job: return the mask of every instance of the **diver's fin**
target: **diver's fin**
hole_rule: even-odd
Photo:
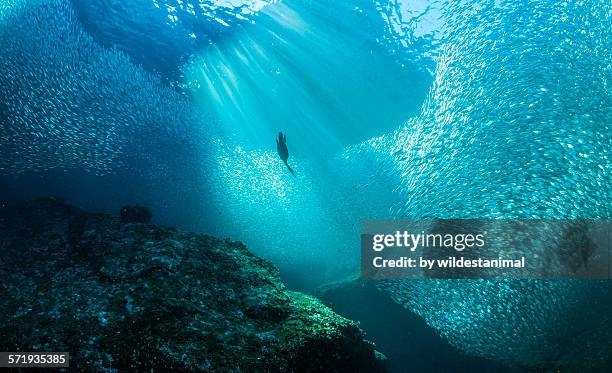
[[[288,164],[287,162],[284,162],[290,172],[295,176],[296,176],[293,170]]]

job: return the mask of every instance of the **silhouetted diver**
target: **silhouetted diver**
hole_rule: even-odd
[[[286,143],[286,136],[281,132],[280,131],[277,140],[276,138],[277,147],[277,151],[280,157],[283,161],[291,173],[295,176],[295,174],[291,167],[289,166],[287,162],[288,158],[289,155],[288,150]]]

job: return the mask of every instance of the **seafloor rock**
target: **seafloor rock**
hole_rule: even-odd
[[[149,208],[141,206],[135,205],[137,206],[125,206],[121,208],[120,213],[120,219],[121,223],[150,223],[152,218],[152,213]]]
[[[57,199],[43,199],[0,209],[0,295],[0,351],[69,351],[71,368],[83,370],[115,369],[119,370],[234,371],[382,371],[381,355],[363,337],[363,333],[354,322],[341,317],[312,297],[286,290],[272,264],[253,255],[241,243],[140,223],[121,224],[119,219],[100,214],[89,214]]]

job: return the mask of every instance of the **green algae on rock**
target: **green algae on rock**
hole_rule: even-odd
[[[0,316],[0,351],[67,351],[71,354],[70,365],[78,370],[110,370],[245,371],[368,371],[384,371],[382,357],[365,338],[357,324],[336,314],[313,297],[286,290],[272,264],[253,255],[240,243],[143,223],[121,223],[120,219],[101,214],[90,214],[56,199],[42,199],[0,209],[0,249],[3,254],[0,260]]]

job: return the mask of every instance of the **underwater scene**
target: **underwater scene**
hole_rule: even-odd
[[[601,0],[0,0],[0,368],[14,371],[175,372],[612,372],[612,27],[612,2]],[[526,260],[541,266],[570,268],[572,276],[491,276],[424,275],[417,278],[364,276],[364,221],[441,221],[445,219],[519,222],[562,221],[570,224],[553,243],[528,245]],[[493,245],[479,254],[499,258],[518,252]],[[533,235],[539,226],[531,225],[520,234]],[[603,227],[594,234],[584,221]],[[582,237],[578,243],[566,239],[570,233]]]

